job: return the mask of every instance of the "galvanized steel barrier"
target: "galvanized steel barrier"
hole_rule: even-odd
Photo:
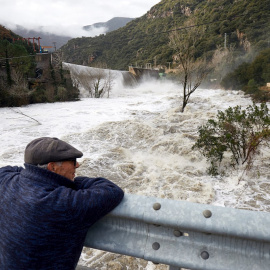
[[[242,210],[230,208],[199,204],[183,201],[155,198],[129,194],[126,194],[120,205],[109,214],[94,225],[88,232],[85,242],[85,246],[93,248],[135,257],[158,263],[169,265],[171,269],[180,269],[180,267],[189,269],[226,270],[270,270],[270,213]]]

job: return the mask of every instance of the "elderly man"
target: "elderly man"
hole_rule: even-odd
[[[36,139],[28,144],[25,150],[25,168],[7,166],[0,169],[0,270],[37,270],[50,269],[67,270],[75,269],[81,253],[86,234],[90,226],[117,206],[121,201],[124,195],[123,191],[117,186],[108,180],[101,178],[75,177],[75,171],[79,164],[76,159],[82,157],[82,152],[65,142],[56,138],[43,137]]]

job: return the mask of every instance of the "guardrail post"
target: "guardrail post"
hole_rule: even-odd
[[[181,270],[181,268],[174,266],[169,266],[169,270]]]

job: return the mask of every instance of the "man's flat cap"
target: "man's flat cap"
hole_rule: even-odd
[[[25,163],[36,165],[41,165],[46,164],[50,162],[55,162],[69,160],[73,160],[82,157],[83,153],[75,148],[69,144],[57,138],[43,137],[31,141],[26,147],[24,159]]]

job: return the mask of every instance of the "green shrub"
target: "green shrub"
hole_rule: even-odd
[[[64,101],[67,100],[67,89],[64,87],[60,86],[58,87],[57,88],[57,95],[56,99],[60,101]]]
[[[228,73],[222,80],[220,85],[226,89],[233,89],[238,90],[236,89],[241,89],[247,84],[249,80],[249,76],[248,72],[249,64],[244,62],[240,65],[239,65],[237,69],[232,72]]]
[[[251,63],[245,63],[245,62],[240,65],[233,71],[229,73],[223,78],[220,85],[226,89],[242,89],[245,93],[250,94],[257,92],[258,88],[265,85],[270,81],[270,47],[260,52],[256,57]]]
[[[258,86],[255,81],[256,80],[253,79],[249,80],[249,81],[246,87],[243,88],[246,94],[254,94],[259,91]]]
[[[39,103],[43,103],[48,102],[48,100],[45,94],[45,89],[41,88],[38,88],[36,89],[31,93],[30,98],[30,102],[29,102],[30,104]]]
[[[230,107],[224,112],[218,110],[217,120],[209,119],[205,125],[200,126],[198,130],[199,134],[199,138],[193,146],[192,149],[198,149],[201,154],[205,156],[210,165],[207,172],[212,175],[217,175],[225,153],[229,153],[231,160],[231,166],[247,164],[246,168],[251,168],[254,156],[258,153],[259,147],[267,143],[270,138],[270,121],[268,108],[266,104],[262,103],[259,108],[257,105],[253,104],[253,106],[248,106],[246,110],[242,110],[240,106]]]

